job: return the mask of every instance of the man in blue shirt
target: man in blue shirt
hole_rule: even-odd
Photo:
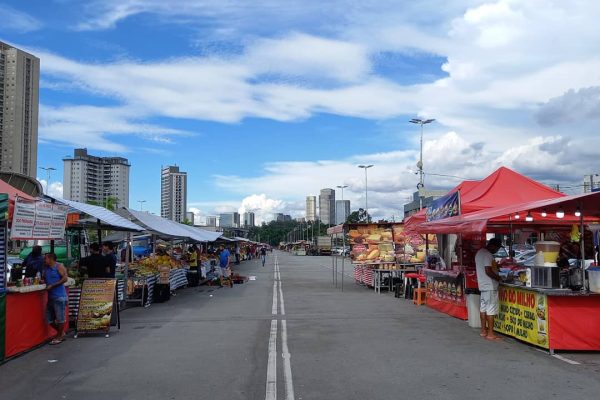
[[[48,295],[46,314],[48,323],[57,331],[55,338],[49,343],[52,345],[60,344],[65,339],[65,335],[64,331],[66,319],[66,308],[68,300],[66,290],[64,285],[68,279],[67,270],[63,265],[57,262],[57,258],[55,253],[46,253],[44,261],[45,266],[43,275]]]
[[[220,252],[219,256],[220,262],[220,266],[224,275],[225,275],[225,271],[229,268],[230,261],[230,257],[231,255],[228,249],[226,249],[224,245],[220,245]]]

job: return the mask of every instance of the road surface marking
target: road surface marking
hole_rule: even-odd
[[[271,323],[268,351],[267,381],[266,384],[266,395],[265,400],[277,400],[277,329],[277,320],[272,320]]]
[[[277,285],[278,285],[277,281],[274,281],[273,286],[273,296],[272,311],[272,315],[277,315],[278,311],[278,294]]]
[[[287,321],[282,319],[282,354],[284,365],[284,374],[285,386],[286,400],[293,400],[295,399],[293,383],[291,367],[291,356],[289,352],[288,344],[287,339]]]
[[[582,364],[578,362],[567,358],[557,354],[553,354],[552,357],[556,358],[569,364],[574,365],[579,365]]]

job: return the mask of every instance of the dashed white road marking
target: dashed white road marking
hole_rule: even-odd
[[[278,327],[277,320],[272,320],[271,323],[268,352],[267,380],[266,383],[266,400],[277,400],[277,333]]]
[[[266,392],[265,400],[276,400],[277,396],[277,340],[278,328],[277,319],[272,319],[269,340]],[[295,398],[292,375],[291,364],[291,356],[288,345],[287,322],[284,318],[281,322],[282,355],[283,361],[283,373],[285,384],[285,400],[294,400]],[[274,273],[272,315],[275,316],[280,315],[285,317],[285,306],[279,264],[277,256],[274,257]]]
[[[562,361],[572,365],[581,365],[581,363],[567,358],[557,354],[553,354],[552,357],[556,358]]]

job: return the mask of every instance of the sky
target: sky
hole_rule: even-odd
[[[85,146],[94,155],[127,157],[131,163],[130,206],[160,212],[160,166],[177,164],[188,173],[188,205],[199,217],[234,210],[256,210],[257,221],[269,220],[276,211],[304,217],[305,196],[317,194],[320,189],[348,185],[343,194],[355,210],[365,202],[365,178],[358,164],[373,164],[368,177],[368,206],[374,218],[398,218],[418,181],[419,127],[408,122],[412,117],[436,119],[424,128],[423,162],[427,189],[451,188],[464,179],[481,179],[503,165],[547,184],[559,184],[567,194],[580,192],[584,175],[598,172],[600,104],[600,30],[596,29],[600,3],[594,0],[515,0],[450,2],[443,0],[284,1],[194,0],[0,0],[0,39],[41,58],[39,145],[38,165],[58,168],[49,181],[52,194],[62,194],[62,158]]]

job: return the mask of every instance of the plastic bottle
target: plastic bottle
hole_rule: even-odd
[[[531,268],[527,268],[526,271],[526,287],[532,287],[531,270]]]

